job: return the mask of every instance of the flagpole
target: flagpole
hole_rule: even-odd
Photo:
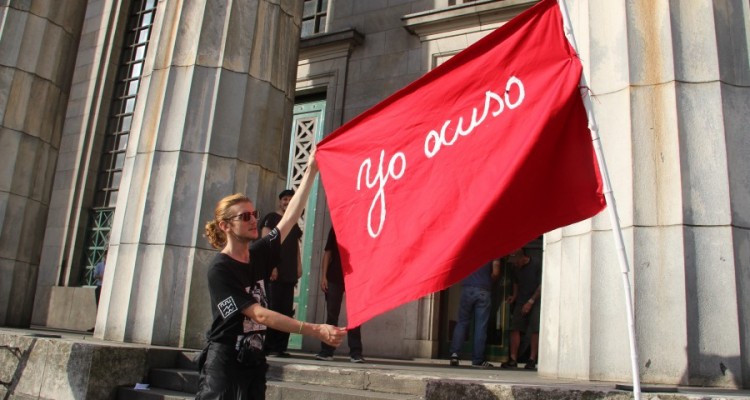
[[[612,230],[618,255],[618,259],[621,270],[625,297],[630,349],[634,399],[641,400],[641,390],[639,372],[639,366],[635,330],[633,305],[629,275],[629,264],[625,250],[624,241],[615,202],[603,153],[597,125],[594,114],[585,74],[581,73],[580,88],[584,90],[583,101],[586,111],[593,144],[602,176],[604,194],[608,207]],[[563,17],[564,32],[577,54],[578,48],[573,34],[571,21],[564,0],[557,0]]]

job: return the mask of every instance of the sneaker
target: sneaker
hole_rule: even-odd
[[[365,361],[365,359],[361,356],[351,356],[350,359],[351,362],[354,363],[364,363]]]
[[[526,364],[525,363],[524,369],[531,370],[536,370],[536,360],[532,359],[529,359]]]
[[[450,357],[450,366],[459,366],[459,356],[456,354],[458,353],[452,353]]]
[[[268,357],[275,358],[290,358],[291,356],[291,354],[287,352],[282,352],[270,352],[268,355]]]
[[[501,368],[506,368],[504,369],[511,368],[517,368],[517,361],[511,358],[507,361],[502,363],[501,366]]]
[[[316,361],[317,360],[324,361],[333,361],[333,357],[334,356],[321,353],[320,353],[315,356]]]
[[[483,363],[477,364],[472,364],[472,367],[477,368],[485,369],[494,368],[494,365],[486,361],[481,362]]]

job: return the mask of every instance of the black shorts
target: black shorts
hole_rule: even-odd
[[[249,366],[240,364],[237,360],[237,352],[233,346],[213,342],[208,345],[205,361],[200,371],[199,382],[199,387],[196,400],[261,400],[265,399],[267,363],[263,360],[259,360],[255,365]]]
[[[514,305],[513,313],[510,326],[510,329],[524,332],[529,331],[532,333],[539,333],[540,327],[540,306],[539,301],[535,303],[529,313],[525,315],[522,312],[523,302],[516,302]]]

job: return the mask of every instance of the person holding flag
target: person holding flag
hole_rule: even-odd
[[[199,388],[196,399],[265,399],[267,362],[263,350],[263,340],[267,327],[281,331],[312,336],[332,346],[339,346],[346,333],[345,329],[323,324],[315,324],[295,320],[287,316],[268,309],[264,281],[271,267],[271,262],[279,258],[282,244],[301,215],[317,171],[314,149],[298,191],[292,199],[283,217],[268,235],[258,239],[258,213],[253,204],[245,195],[236,194],[225,197],[217,203],[214,219],[205,225],[205,234],[212,247],[222,250],[214,258],[208,270],[208,284],[213,317],[213,322],[208,333],[208,343],[198,360],[199,374]]]

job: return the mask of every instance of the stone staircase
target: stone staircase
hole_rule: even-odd
[[[358,365],[350,364],[347,357],[330,363],[323,363],[313,360],[311,356],[286,359],[269,359],[269,365],[266,400],[363,400],[367,399],[380,400],[410,400],[423,399],[426,385],[426,377],[405,375],[400,372],[382,370],[368,364]],[[178,360],[174,368],[151,368],[148,378],[148,389],[136,389],[132,387],[119,387],[117,400],[171,400],[194,399],[198,386],[198,371],[192,359],[196,353],[186,351]]]

